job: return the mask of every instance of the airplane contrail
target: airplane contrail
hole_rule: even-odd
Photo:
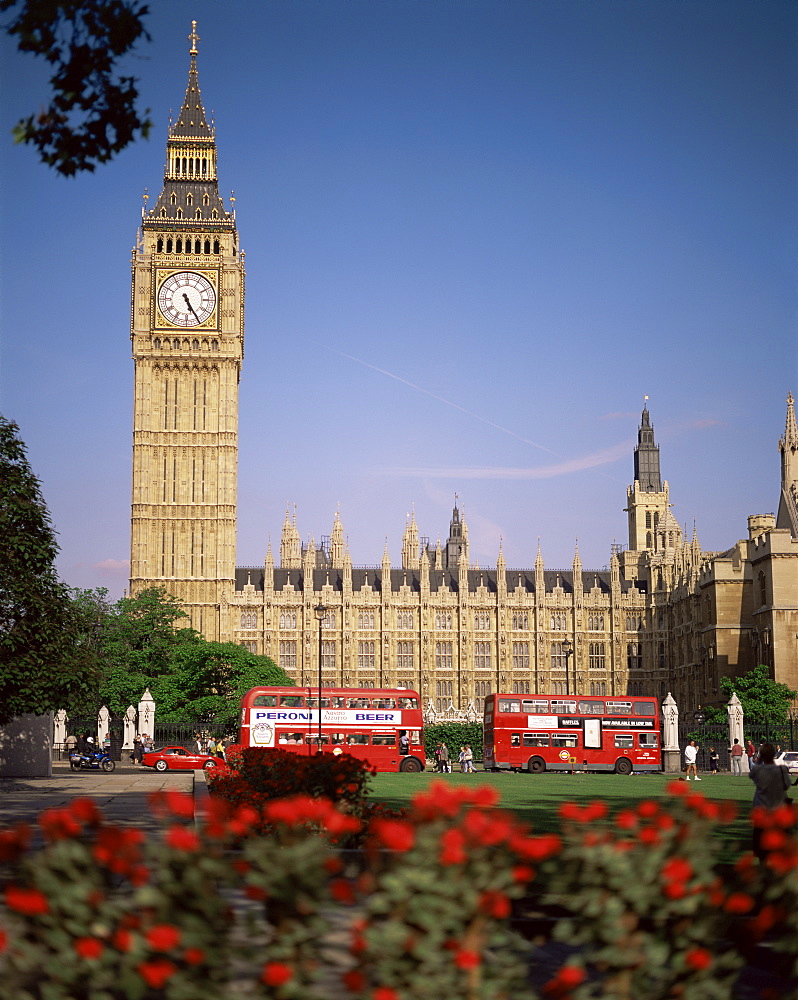
[[[447,405],[463,413],[520,441],[555,456],[559,457],[557,453],[545,446],[524,437],[515,432],[426,389],[384,369],[325,345],[331,352],[377,372]]]

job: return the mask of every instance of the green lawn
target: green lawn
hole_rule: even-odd
[[[611,774],[560,774],[496,773],[478,772],[472,775],[454,773],[443,775],[425,771],[421,774],[380,773],[373,778],[371,797],[395,808],[407,806],[413,794],[429,787],[430,782],[438,779],[454,786],[484,784],[494,786],[501,794],[500,805],[512,811],[537,832],[550,832],[559,829],[558,806],[565,801],[589,802],[595,799],[605,800],[612,814],[644,799],[667,797],[666,787],[675,776],[659,774],[641,774],[626,776]],[[699,783],[691,783],[690,787],[712,799],[736,801],[739,805],[738,819],[719,828],[716,835],[723,841],[723,855],[725,860],[750,847],[750,828],[748,820],[754,788],[747,776],[733,777],[728,774],[705,774]]]

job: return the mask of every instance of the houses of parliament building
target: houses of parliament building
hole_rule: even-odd
[[[232,641],[269,656],[300,684],[317,684],[320,658],[325,686],[403,686],[420,690],[425,705],[478,708],[489,691],[614,695],[672,693],[683,709],[721,700],[719,680],[767,663],[775,679],[798,689],[798,432],[792,396],[788,397],[785,429],[779,441],[781,488],[777,513],[749,516],[746,535],[724,552],[703,552],[696,531],[688,538],[674,519],[647,403],[640,418],[631,485],[627,489],[628,545],[612,545],[607,569],[584,569],[577,550],[570,569],[549,569],[539,549],[528,568],[508,568],[500,546],[494,567],[478,568],[470,562],[467,520],[455,501],[446,541],[431,545],[412,516],[404,527],[400,563],[393,565],[386,550],[373,567],[353,567],[339,514],[334,515],[330,534],[303,545],[294,513],[286,512],[278,553],[269,547],[262,565],[236,568],[238,386],[243,358],[245,268],[233,210],[228,211],[218,193],[216,136],[205,115],[198,82],[196,30],[192,30],[188,84],[180,114],[169,130],[163,188],[153,206],[144,209],[132,261],[132,343],[135,373],[131,555],[131,594],[156,585],[183,601],[193,626],[211,640]]]

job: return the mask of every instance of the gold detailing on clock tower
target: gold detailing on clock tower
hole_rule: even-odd
[[[205,116],[198,83],[196,22],[192,22],[188,86],[178,120],[169,130],[163,188],[153,208],[142,210],[142,223],[132,262],[132,312],[131,335],[135,373],[131,542],[131,594],[150,586],[161,586],[183,601],[193,626],[210,639],[220,638],[219,610],[225,593],[234,591],[236,536],[238,385],[243,357],[244,301],[244,256],[239,247],[234,212],[226,209],[218,193],[215,135]]]

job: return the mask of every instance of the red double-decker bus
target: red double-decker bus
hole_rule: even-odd
[[[490,770],[522,770],[537,774],[546,771],[613,771],[620,774],[661,770],[661,751],[659,707],[655,698],[627,696],[600,697],[493,694],[484,699],[484,767]]]
[[[309,756],[319,751],[337,754],[345,752],[372,765],[379,771],[419,772],[426,768],[421,703],[418,693],[406,689],[322,688],[320,701],[318,688],[276,687],[259,687],[250,690],[241,701],[240,745],[280,749]]]

